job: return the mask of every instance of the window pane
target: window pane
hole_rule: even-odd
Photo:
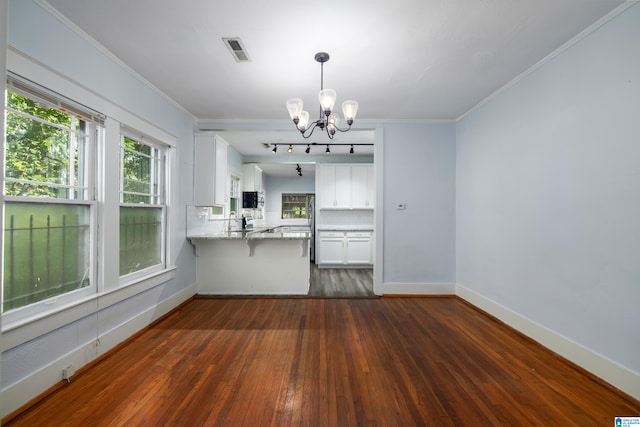
[[[120,207],[120,276],[162,263],[162,227],[163,207]]]
[[[79,153],[85,156],[86,122],[54,108],[43,108],[37,102],[7,90],[5,169],[5,182],[4,191],[6,195],[14,196],[47,197],[67,199],[85,199],[85,191],[84,184],[84,174],[79,172],[84,166],[84,159],[79,157]]]
[[[281,208],[282,214],[282,219],[304,219],[308,218],[309,210],[308,208],[311,194],[288,194],[282,193],[282,204]]]
[[[5,202],[4,246],[3,311],[10,310],[85,287],[90,285],[90,206],[41,203],[23,203]]]
[[[122,199],[123,203],[134,203],[159,204],[159,191],[158,187],[159,183],[160,162],[158,150],[150,146],[146,145],[127,137],[123,137],[123,157],[122,168],[123,178]]]

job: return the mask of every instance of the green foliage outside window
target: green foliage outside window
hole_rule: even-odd
[[[73,291],[90,285],[90,239],[90,206],[86,204],[66,204],[67,199],[82,200],[86,195],[84,178],[86,163],[85,159],[86,121],[59,109],[46,107],[34,100],[10,91],[6,91],[6,115],[4,165],[4,193],[7,198],[15,197],[19,200],[4,200],[3,252],[3,312]],[[28,201],[34,198],[57,198],[61,203],[35,203]]]
[[[84,147],[84,133],[86,122],[57,109],[44,107],[35,101],[7,90],[6,136],[5,153],[5,195],[18,196],[64,198],[80,198],[79,194],[68,187],[82,185],[82,176],[78,171],[79,161],[78,154]]]

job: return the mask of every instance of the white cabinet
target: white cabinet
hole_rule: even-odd
[[[346,251],[346,255],[345,259],[347,264],[372,264],[372,245],[371,232],[347,232],[345,237],[346,243],[345,247]]]
[[[374,179],[374,172],[373,165],[353,165],[351,168],[351,178],[352,208],[360,208],[365,209],[374,207],[374,190],[375,186]]]
[[[326,165],[322,164],[317,166],[317,174],[318,178],[317,187],[317,192],[319,196],[318,207],[322,209],[374,209],[374,189],[373,166],[369,164],[357,165]]]
[[[194,205],[199,206],[222,206],[226,204],[228,200],[227,169],[227,159],[228,143],[219,136],[214,133],[209,132],[195,133],[194,164]]]
[[[261,168],[254,164],[244,164],[243,167],[243,191],[252,191],[263,192],[263,185],[262,180],[263,176],[263,172]]]
[[[318,251],[318,264],[344,264],[345,245],[343,232],[330,232],[320,231],[318,237],[318,242],[319,246]]]
[[[335,208],[341,208],[348,209],[351,205],[351,170],[350,166],[334,165],[319,165],[319,179],[320,207]]]
[[[319,265],[369,265],[373,263],[372,250],[372,231],[319,231],[318,236],[318,250],[317,257]]]

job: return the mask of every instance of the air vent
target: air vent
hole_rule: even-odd
[[[239,37],[235,37],[233,38],[224,38],[222,39],[225,44],[229,49],[237,62],[250,62],[250,59]]]

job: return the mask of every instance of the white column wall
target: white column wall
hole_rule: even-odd
[[[640,4],[635,4],[531,73],[460,121],[457,126],[456,195],[456,257],[458,293],[584,367],[638,398],[640,391],[640,203]]]

